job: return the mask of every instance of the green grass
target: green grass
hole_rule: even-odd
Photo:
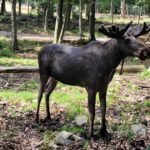
[[[123,18],[119,16],[121,15],[114,15],[114,21],[113,19],[114,24],[125,24],[131,22],[129,21],[133,21],[133,23],[137,24],[138,22],[138,16],[134,16],[134,18],[130,17]],[[106,15],[103,16],[99,18],[97,18],[97,21],[99,21],[111,23],[112,21],[112,20],[111,16],[106,14]],[[149,23],[150,21],[150,20],[147,16],[147,18],[145,17],[141,17],[140,23],[146,22]]]
[[[41,149],[48,149],[48,148],[50,144],[50,142],[54,141],[52,139],[56,138],[55,137],[54,132],[49,131],[45,131],[43,134],[43,138],[44,144],[43,144]]]
[[[147,69],[145,70],[139,74],[139,77],[142,79],[150,79],[150,69]]]
[[[118,94],[120,90],[121,85],[120,82],[116,81],[112,81],[114,82],[111,82],[110,86],[108,87],[107,100],[107,105],[110,106],[117,100],[119,95]]]
[[[19,86],[19,90],[25,90],[32,91],[38,88],[38,83],[37,83],[33,80],[25,82]]]
[[[37,97],[37,92],[25,91],[9,90],[1,90],[0,95],[0,97],[8,101],[14,105],[19,103],[20,104],[22,105],[23,104],[22,108],[21,109],[25,110],[23,111],[30,110],[36,110],[37,100],[36,101]]]
[[[0,56],[10,57],[13,56],[13,52],[10,47],[10,40],[9,40],[6,38],[0,37]]]
[[[16,57],[14,56],[10,58],[8,57],[4,57],[0,56],[0,66],[37,66],[37,59],[30,59],[26,58]]]
[[[63,130],[74,133],[74,134],[85,133],[86,132],[85,128],[75,126],[69,127],[66,125],[65,125],[59,130],[62,131]]]
[[[87,103],[87,95],[86,91],[82,88],[79,87],[69,86],[59,83],[56,88],[54,92],[52,94],[50,99],[54,102],[60,105],[64,106],[67,114],[68,119],[72,120],[78,115],[86,115],[88,114]],[[14,89],[5,90],[1,90],[0,95],[0,97],[9,101],[15,104],[16,103],[18,102],[27,104],[27,107],[23,109],[27,110],[32,109],[36,110],[37,100],[38,88],[39,84],[34,81],[29,81],[22,84]],[[115,87],[111,88],[109,88],[108,93],[108,100],[109,106],[117,97],[117,93],[119,90],[119,84],[114,83],[117,85]],[[45,111],[45,102],[43,99],[42,103],[42,107]],[[43,98],[44,100],[44,95]]]
[[[76,87],[70,86],[66,86],[60,83],[56,89],[53,93],[51,97],[51,99],[55,102],[59,104],[61,104],[67,108],[66,110],[68,115],[68,118],[72,120],[77,114],[80,115],[78,114],[83,114],[85,113],[85,109],[86,109],[83,105],[86,101],[86,93],[83,89]]]
[[[48,42],[40,41],[25,40],[20,40],[18,41],[19,47],[20,50],[25,52],[28,51],[32,51],[32,54],[34,52],[38,52],[41,48],[42,47],[47,44],[48,44]]]

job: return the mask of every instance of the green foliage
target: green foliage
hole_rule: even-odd
[[[150,98],[148,101],[147,99],[144,103],[144,106],[148,106],[146,107],[150,108]]]
[[[43,135],[44,143],[44,145],[42,145],[42,149],[48,149],[49,145],[52,140],[53,138],[54,140],[55,134],[54,136],[54,132],[49,131],[45,131]]]
[[[150,78],[150,69],[147,69],[145,70],[141,73],[139,75],[141,79],[146,79]]]
[[[131,129],[128,124],[123,124],[125,125],[120,126],[118,129],[119,132],[123,138],[130,140],[133,138],[134,134],[132,130]]]
[[[5,48],[0,51],[0,56],[10,57],[13,56],[13,51],[11,49]]]
[[[2,56],[11,57],[13,54],[13,52],[10,47],[9,44],[8,40],[4,39],[5,38],[0,38],[0,56]]]

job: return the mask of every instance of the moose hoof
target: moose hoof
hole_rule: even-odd
[[[94,135],[92,134],[93,135],[89,134],[87,136],[87,140],[91,141],[92,140],[94,139]]]
[[[101,128],[100,132],[99,132],[101,137],[104,138],[108,138],[109,136],[109,135],[106,129]]]
[[[51,121],[51,117],[46,117],[44,120],[45,123],[50,124],[51,124],[52,120]]]
[[[35,119],[35,123],[39,123],[39,118],[37,116]]]

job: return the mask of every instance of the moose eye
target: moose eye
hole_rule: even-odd
[[[127,44],[130,43],[130,39],[126,39],[125,41]]]
[[[125,39],[126,44],[129,44],[130,43],[130,39]]]

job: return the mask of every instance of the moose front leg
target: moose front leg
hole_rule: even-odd
[[[108,133],[107,134],[106,126],[105,122],[106,123],[105,117],[106,113],[106,93],[107,89],[106,88],[105,92],[101,92],[103,93],[99,92],[99,98],[101,106],[101,124],[102,122],[100,133],[102,137],[106,137]]]
[[[95,115],[95,106],[96,96],[96,92],[95,91],[90,89],[89,91],[89,89],[87,90],[88,94],[88,108],[90,117],[90,121],[89,134],[89,138],[93,137],[93,130]]]

